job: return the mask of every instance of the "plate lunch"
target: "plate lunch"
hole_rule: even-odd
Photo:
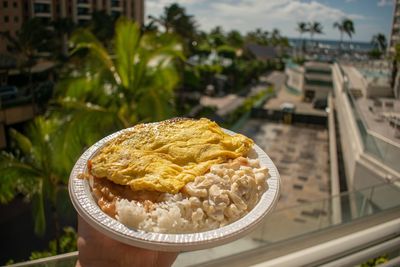
[[[83,153],[76,163],[71,173],[69,181],[69,191],[72,202],[79,215],[93,227],[104,234],[114,239],[127,244],[147,249],[163,251],[187,251],[210,248],[239,239],[247,234],[257,226],[267,214],[271,212],[278,201],[280,188],[280,176],[274,164],[267,154],[258,146],[254,145],[248,156],[251,158],[258,158],[261,166],[265,166],[269,169],[268,188],[263,194],[257,204],[248,214],[236,221],[220,228],[204,232],[179,234],[170,234],[147,232],[130,228],[105,213],[100,209],[92,195],[88,179],[80,179],[81,173],[88,173],[87,163],[99,150],[111,140],[122,134],[130,129],[125,129],[112,134],[100,140]],[[224,129],[226,133],[233,135],[234,132]]]

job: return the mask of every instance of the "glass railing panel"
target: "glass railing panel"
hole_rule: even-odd
[[[348,89],[347,83],[343,83],[344,87],[356,122],[358,127],[361,138],[364,146],[365,152],[372,156],[384,164],[396,171],[400,173],[400,163],[399,165],[400,151],[398,145],[392,144],[382,139],[372,135],[368,132],[368,128],[363,121],[365,121],[361,114],[358,110],[355,104],[355,100],[352,94]],[[394,128],[393,130],[393,136],[394,134]]]
[[[376,186],[342,194],[328,198],[301,204],[277,210],[268,215],[258,228],[248,235],[243,238],[227,244],[213,248],[191,252],[181,253],[173,266],[176,267],[203,263],[220,258],[226,257],[247,251],[265,247],[280,241],[286,241],[298,237],[332,228],[332,227],[349,223],[355,220],[359,220],[382,212],[391,209],[400,207],[400,190],[395,186],[391,184],[381,184]],[[60,257],[52,257],[43,259],[38,262],[29,262],[17,265],[15,266],[26,266],[33,267],[44,266],[48,267],[57,266],[74,266],[77,258],[75,254],[66,258]],[[337,221],[333,219],[338,211],[341,215],[343,221]],[[341,209],[334,205],[337,201],[341,203]]]
[[[400,206],[400,189],[397,187],[390,184],[385,184],[380,186],[376,186],[371,189],[371,193],[370,200],[374,207],[380,210],[385,210],[393,208]]]

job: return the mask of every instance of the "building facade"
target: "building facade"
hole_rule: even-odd
[[[103,10],[108,14],[114,17],[123,16],[134,20],[142,24],[144,20],[144,0],[0,0],[0,32],[8,32],[15,37],[23,22],[30,18],[38,17],[45,22],[48,22],[62,18],[71,18],[75,24],[83,25],[90,20],[93,12]],[[7,43],[4,38],[0,40],[0,53],[7,51]]]
[[[394,53],[396,44],[400,43],[400,0],[395,0],[394,2],[394,6],[392,28],[390,39],[389,51],[390,53]]]

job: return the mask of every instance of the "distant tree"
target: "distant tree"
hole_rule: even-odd
[[[355,29],[353,21],[349,19],[344,19],[342,23],[343,24],[343,28],[344,32],[348,35],[351,40],[354,33],[355,35]]]
[[[21,133],[15,130],[11,129],[10,134],[12,140],[15,145],[14,153],[7,153],[3,151],[0,155],[0,170],[2,174],[0,177],[0,203],[8,203],[19,195],[24,196],[32,205],[32,214],[34,218],[34,230],[37,235],[42,236],[46,230],[46,219],[45,206],[50,207],[51,213],[50,219],[55,227],[56,243],[56,253],[60,252],[59,234],[61,234],[59,202],[62,195],[66,195],[66,185],[68,181],[68,174],[70,166],[66,169],[62,169],[65,164],[65,157],[62,156],[67,154],[71,147],[62,141],[61,137],[64,129],[62,121],[46,119],[43,117],[36,117],[34,121],[30,123],[25,133]]]
[[[150,21],[149,24],[150,26],[155,27],[152,25],[158,24],[163,27],[166,33],[175,33],[179,35],[184,41],[186,48],[192,51],[193,45],[197,38],[197,24],[192,15],[188,15],[185,8],[176,3],[169,6],[165,7],[162,15],[157,18],[151,15],[148,17]]]
[[[217,26],[210,30],[209,36],[209,40],[214,47],[217,47],[226,44],[227,40],[226,40],[224,32],[221,26]]]
[[[344,28],[341,22],[335,22],[333,25],[333,27],[338,29],[340,33],[340,51],[342,48],[343,38]]]
[[[258,28],[254,31],[252,31],[248,32],[245,38],[246,42],[255,43],[262,45],[268,45],[269,43],[270,33],[267,31],[263,31],[259,28]]]
[[[381,52],[384,52],[386,50],[387,46],[387,41],[385,35],[381,33],[375,34],[372,38],[371,42],[373,46]]]
[[[333,25],[333,27],[338,29],[340,33],[340,49],[342,49],[343,41],[343,35],[346,34],[348,35],[351,40],[352,38],[352,36],[355,32],[354,24],[353,21],[347,18],[346,18],[339,22],[335,22]]]
[[[282,37],[280,33],[279,29],[274,28],[271,34],[271,38],[270,36],[271,42],[274,46],[275,45],[279,44],[281,39],[282,39]]]
[[[303,53],[305,49],[304,39],[302,38],[303,34],[309,31],[308,26],[307,28],[307,23],[303,22],[298,22],[296,30],[299,32],[301,41],[302,43],[302,49]]]
[[[40,58],[39,52],[52,51],[54,50],[54,33],[43,22],[40,18],[33,18],[24,22],[15,37],[8,32],[0,32],[0,36],[4,38],[8,41],[11,48],[13,54],[17,57],[18,61],[18,65],[20,68],[28,73],[30,84],[32,81],[31,69],[36,63],[39,56]]]
[[[244,39],[240,32],[236,30],[231,30],[233,31],[228,32],[227,37],[226,35],[227,43],[230,45],[234,47],[238,48],[242,47],[244,43]]]
[[[92,14],[92,18],[89,24],[89,28],[98,39],[99,40],[104,44],[109,44],[112,39],[114,35],[114,27],[116,18],[112,17],[112,16],[107,14],[104,10],[100,10],[102,11],[94,11]]]
[[[318,22],[309,22],[307,25],[308,31],[310,34],[310,39],[312,43],[313,39],[313,38],[315,34],[323,34],[323,29],[322,25]]]
[[[224,57],[224,58],[228,58],[233,60],[236,56],[236,49],[234,47],[227,45],[222,45],[218,47],[217,50],[218,55]]]
[[[75,30],[76,26],[72,19],[70,18],[61,18],[52,22],[52,26],[54,27],[54,30],[58,40],[58,46],[61,52],[62,56],[66,57],[68,54],[68,39],[74,30]]]

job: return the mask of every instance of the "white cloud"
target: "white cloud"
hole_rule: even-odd
[[[338,21],[346,17],[355,20],[361,20],[366,18],[359,14],[348,13],[338,8],[313,0],[230,0],[221,0],[217,1],[209,0],[201,0],[201,5],[198,0],[146,0],[146,10],[153,15],[157,15],[162,12],[164,6],[176,2],[186,7],[188,14],[193,14],[201,29],[208,30],[218,25],[222,26],[224,30],[238,29],[243,33],[259,28],[270,31],[274,28],[278,28],[284,36],[299,36],[295,29],[298,21],[319,21],[324,27],[324,31],[325,35],[318,36],[322,38],[336,38],[340,35],[332,26],[335,21]]]
[[[377,5],[381,7],[391,5],[393,4],[393,0],[379,0],[377,4]]]

